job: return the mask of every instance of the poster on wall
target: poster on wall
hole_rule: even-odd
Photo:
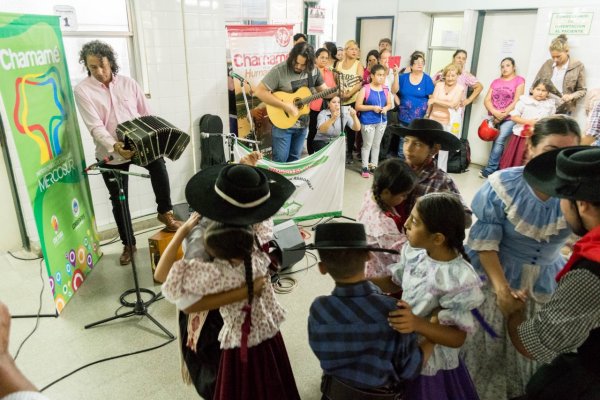
[[[320,35],[325,33],[325,9],[321,7],[309,7],[308,10],[307,33],[311,35]]]
[[[30,200],[57,312],[61,312],[101,257],[101,253],[87,177],[84,173],[85,161],[66,62],[58,16],[25,15],[0,13],[0,70],[2,74],[0,81],[0,108],[3,124],[15,167],[23,175],[15,177],[24,187]]]
[[[257,98],[253,96],[253,90],[261,81],[266,74],[277,64],[286,61],[293,44],[293,34],[292,25],[226,25],[228,40],[228,69],[241,78],[230,78],[234,74],[229,74],[230,114],[235,110],[237,118],[237,132],[235,128],[231,128],[240,137],[259,141],[261,150],[265,156],[270,157],[271,153],[271,130],[272,126],[267,116],[265,105]],[[244,86],[254,127],[254,132],[252,132],[242,92],[241,79],[244,80]],[[235,127],[235,123],[229,125]]]

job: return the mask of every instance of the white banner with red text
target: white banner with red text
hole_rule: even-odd
[[[271,130],[272,126],[267,116],[264,104],[257,98],[252,95],[252,91],[262,80],[265,75],[276,65],[286,60],[293,45],[293,25],[226,25],[228,40],[228,67],[230,71],[243,78],[251,115],[253,119],[255,130],[254,137],[261,142],[260,149],[267,157],[270,153],[271,141]],[[251,133],[240,80],[229,78],[230,102],[230,115],[234,109],[237,116],[237,131],[233,122],[231,131],[236,133],[241,137],[245,137]]]

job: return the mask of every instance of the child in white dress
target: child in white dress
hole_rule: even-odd
[[[459,351],[468,333],[474,331],[475,323],[471,311],[483,303],[484,298],[480,289],[481,281],[465,254],[463,244],[465,232],[464,207],[457,197],[449,193],[432,193],[423,196],[418,200],[405,224],[406,233],[409,243],[403,247],[399,263],[390,265],[391,277],[371,279],[385,291],[393,292],[399,288],[403,289],[402,300],[398,303],[399,309],[390,313],[390,322],[395,329],[402,333],[416,332],[436,344],[432,355],[421,371],[421,376],[408,385],[407,398],[413,399],[442,400],[459,399],[474,400],[478,397],[470,376],[459,356]]]
[[[531,135],[534,126],[537,121],[556,112],[556,105],[555,100],[550,98],[549,94],[555,91],[554,87],[551,81],[543,78],[539,78],[534,83],[531,88],[529,96],[524,95],[520,97],[515,107],[510,113],[511,119],[516,123],[513,129],[513,133],[500,159],[499,168],[502,169],[524,165],[526,163],[527,145],[528,139]]]

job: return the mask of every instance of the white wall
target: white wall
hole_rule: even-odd
[[[600,39],[600,2],[592,0],[511,0],[457,0],[450,2],[446,0],[424,0],[413,2],[389,0],[376,2],[365,8],[363,0],[342,0],[338,12],[338,42],[342,43],[346,40],[355,38],[356,17],[393,15],[396,17],[393,41],[395,54],[403,56],[403,66],[411,52],[416,49],[427,50],[431,20],[430,15],[436,13],[453,13],[460,12],[464,14],[463,32],[460,46],[472,54],[475,37],[477,10],[510,10],[531,9],[536,10],[537,16],[533,37],[525,39],[532,41],[532,51],[529,65],[521,67],[521,72],[525,71],[527,89],[543,62],[549,58],[548,45],[555,36],[548,33],[552,13],[589,11],[594,13],[590,35],[568,35],[571,48],[571,56],[582,61],[586,69],[586,81],[588,89],[600,87],[600,49],[597,45]],[[469,138],[473,147],[475,141],[477,154],[473,154],[476,163],[487,163],[487,143],[476,143],[481,141],[477,136],[476,127],[481,121],[479,113],[473,116],[469,131]],[[574,116],[582,128],[586,125],[582,99]],[[476,102],[480,104],[491,82],[482,81],[485,90]],[[469,58],[467,68],[470,66],[471,58]]]
[[[145,50],[142,68],[147,70],[148,86],[151,97],[150,102],[153,112],[192,135],[192,143],[177,162],[167,161],[171,185],[171,197],[174,204],[185,201],[184,191],[185,185],[199,165],[199,160],[195,153],[199,153],[198,121],[201,116],[208,113],[219,115],[224,123],[224,129],[228,130],[228,115],[225,46],[226,41],[223,6],[222,1],[180,0],[133,0],[133,8],[138,17],[137,33]],[[155,212],[156,206],[150,182],[133,177],[130,181],[130,209],[133,217]],[[102,230],[114,223],[107,191],[100,177],[91,177],[90,183],[98,227]],[[20,247],[18,224],[7,224],[0,234],[0,252]],[[39,4],[15,0],[3,0],[0,11],[23,13],[39,13]],[[8,184],[3,178],[0,182],[0,192],[7,194],[0,197],[0,207],[5,210],[15,210]],[[93,163],[93,145],[84,125],[80,125],[87,161]],[[30,208],[28,199],[21,199],[22,204]],[[0,154],[0,163],[4,164],[3,158]]]

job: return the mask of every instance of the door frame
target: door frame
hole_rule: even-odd
[[[360,45],[361,30],[362,20],[375,19],[391,19],[392,21],[392,28],[389,37],[393,44],[393,33],[395,29],[395,18],[392,14],[392,16],[372,16],[360,17],[356,17],[356,30],[355,39],[360,49]]]

